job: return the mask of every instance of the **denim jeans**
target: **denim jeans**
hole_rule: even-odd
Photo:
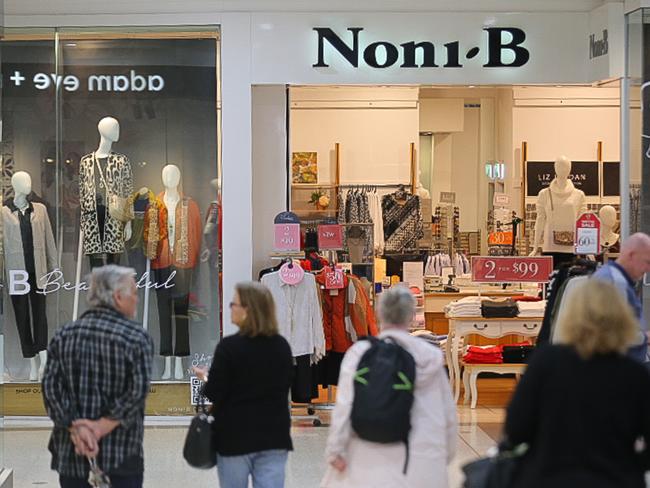
[[[217,468],[220,488],[248,488],[249,475],[252,478],[253,488],[283,488],[285,481],[285,468],[288,456],[288,450],[266,450],[238,456],[218,456],[218,463]]]

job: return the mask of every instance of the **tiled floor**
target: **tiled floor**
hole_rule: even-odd
[[[145,438],[145,454],[146,464],[145,487],[168,488],[186,486],[219,487],[215,471],[205,472],[188,467],[182,458],[181,451],[186,429],[186,425],[180,425],[177,420],[148,420]],[[46,447],[49,434],[49,422],[24,419],[11,419],[6,421],[4,431],[4,464],[14,470],[14,488],[58,487],[56,474],[49,469],[50,457]],[[475,410],[460,406],[459,411],[459,438],[457,455],[450,467],[450,487],[460,487],[462,480],[460,465],[485,453],[494,443],[488,432],[493,435],[503,421],[504,411],[499,408],[480,407]],[[327,433],[327,427],[314,427],[304,422],[295,422],[292,433],[296,450],[289,457],[286,488],[317,488],[325,468],[323,454]],[[483,430],[481,424],[490,427]],[[185,424],[190,420],[182,419]]]

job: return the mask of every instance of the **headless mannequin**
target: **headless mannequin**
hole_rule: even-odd
[[[163,197],[163,201],[167,209],[168,231],[170,250],[173,254],[173,248],[175,240],[175,228],[176,208],[180,200],[180,195],[178,188],[180,183],[181,173],[178,167],[174,165],[166,165],[162,171],[162,179],[165,190]],[[178,380],[183,379],[184,375],[182,357],[175,357],[174,374],[174,378]],[[165,365],[162,379],[167,380],[171,378],[171,355],[165,358]]]
[[[26,197],[32,192],[32,182],[31,177],[26,171],[19,171],[14,174],[11,179],[12,187],[14,191],[14,205],[24,214],[29,205]],[[30,359],[30,369],[29,380],[32,381],[40,380],[42,378],[47,360],[47,350],[38,352],[38,356],[35,356]],[[37,358],[40,358],[40,368],[38,363]]]
[[[619,234],[614,232],[617,222],[616,212],[615,208],[609,205],[604,205],[599,212],[599,217],[601,221],[601,234],[600,236],[601,246],[606,252],[619,241]]]
[[[542,253],[548,253],[553,255],[556,266],[564,260],[573,259],[573,245],[561,245],[554,243],[553,231],[574,231],[577,218],[586,211],[585,195],[582,191],[575,188],[569,177],[571,169],[571,161],[565,156],[561,156],[556,159],[554,167],[556,175],[549,187],[541,190],[538,196],[537,213],[533,250],[530,255],[534,256]]]

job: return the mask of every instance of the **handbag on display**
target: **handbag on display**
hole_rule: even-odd
[[[528,444],[521,444],[511,449],[506,449],[500,448],[495,455],[484,457],[466,464],[462,468],[465,478],[462,488],[510,488],[513,484],[516,473],[522,458],[528,449]]]
[[[574,246],[574,231],[553,231],[553,244],[561,246]],[[554,212],[554,206],[553,202],[552,193],[549,188],[549,195],[551,206],[551,211]]]
[[[93,159],[95,162],[100,176],[100,180],[106,191],[107,196],[108,212],[112,218],[121,222],[128,222],[133,218],[131,209],[129,207],[127,197],[121,197],[113,193],[111,193],[98,160],[93,152]]]
[[[192,420],[185,441],[183,452],[183,457],[190,466],[200,469],[213,469],[217,464],[217,454],[214,430],[213,429],[214,417],[207,412],[205,405],[201,399],[197,407],[197,414]]]

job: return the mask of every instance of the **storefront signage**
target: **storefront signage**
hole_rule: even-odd
[[[343,249],[343,237],[342,226],[337,224],[330,224],[326,225],[318,225],[318,246],[320,250],[339,250]]]
[[[523,29],[512,27],[484,27],[487,42],[485,46],[474,46],[461,50],[460,41],[456,40],[436,45],[432,41],[413,40],[397,44],[382,39],[362,46],[359,35],[364,31],[364,27],[348,27],[346,35],[340,35],[329,27],[313,27],[317,37],[317,62],[313,64],[313,68],[326,68],[330,66],[325,49],[326,45],[335,51],[352,67],[359,68],[361,60],[368,67],[380,69],[397,65],[401,68],[462,68],[464,63],[477,57],[483,48],[487,50],[487,61],[481,65],[487,68],[522,67],[530,60],[530,52],[523,45],[526,39],[526,34]],[[512,59],[504,62],[506,50]],[[422,60],[417,60],[419,52]]]
[[[440,203],[447,204],[454,204],[456,200],[456,193],[454,192],[440,192]]]
[[[600,219],[593,213],[583,213],[578,219],[576,223],[575,242],[575,254],[600,254],[600,230],[601,226]]]
[[[478,283],[518,283],[523,282],[544,283],[549,281],[549,277],[553,270],[553,260],[551,256],[537,257],[475,257],[471,257],[472,273],[472,281]]]
[[[599,170],[597,161],[573,161],[569,177],[576,188],[583,191],[586,196],[598,196],[600,186],[599,181]],[[528,161],[526,167],[526,178],[527,188],[526,195],[530,197],[537,196],[541,190],[548,187],[555,177],[554,162],[548,161]]]
[[[510,205],[510,197],[508,194],[502,193],[495,193],[493,199],[493,205],[496,206],[502,207],[506,207]]]
[[[157,74],[144,76],[131,69],[127,74],[106,75],[102,74],[91,74],[82,81],[88,92],[141,92],[145,91],[152,92],[161,92],[166,84],[163,76]],[[9,78],[14,87],[31,86],[37,90],[62,89],[68,92],[78,91],[81,85],[80,78],[72,74],[65,75],[50,73],[39,72],[28,78],[20,70],[15,70]]]
[[[608,29],[603,29],[601,37],[597,39],[595,34],[592,33],[589,37],[589,58],[592,59],[602,56],[607,55],[609,51],[608,34]]]
[[[603,162],[603,190],[602,195],[603,197],[614,196],[620,196],[620,164],[617,160],[616,162]]]

